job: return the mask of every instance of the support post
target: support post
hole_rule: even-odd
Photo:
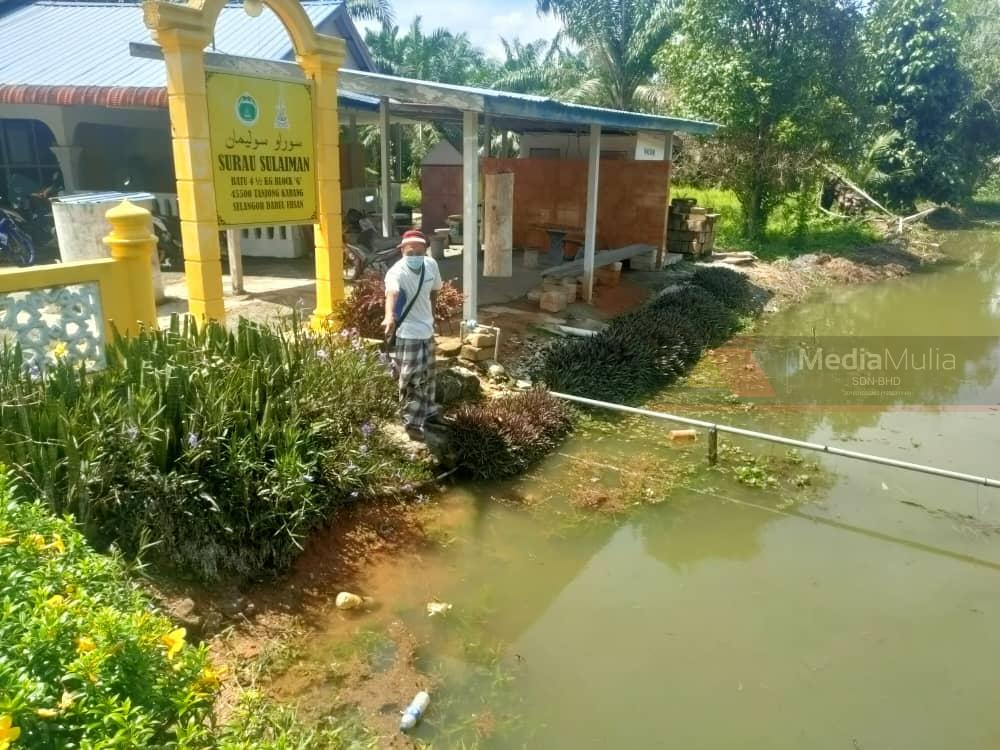
[[[590,127],[587,201],[585,231],[584,262],[584,299],[587,303],[593,300],[596,243],[599,178],[601,141],[601,126],[595,124]]]
[[[483,159],[489,159],[492,155],[492,133],[493,129],[492,125],[493,119],[491,115],[485,115],[484,120],[484,138]]]
[[[463,312],[463,320],[474,320],[477,314],[478,302],[478,240],[479,236],[478,221],[479,186],[479,132],[478,113],[473,111],[464,111],[463,116],[463,290],[464,295]]]
[[[331,41],[313,53],[297,55],[297,59],[307,76],[314,81],[314,119],[315,123],[314,136],[317,158],[317,221],[314,227],[316,288],[316,306],[310,324],[317,331],[329,325],[332,315],[344,298],[343,262],[344,256],[342,206],[342,189],[339,160],[340,129],[337,93],[338,73],[346,52],[342,40]]]
[[[389,102],[388,98],[382,97],[380,104],[379,118],[380,138],[380,175],[383,235],[388,238],[394,236],[392,220],[391,189],[390,156],[390,131]]]
[[[111,227],[111,232],[103,241],[108,247],[112,258],[122,263],[125,268],[126,289],[120,290],[130,298],[130,316],[128,320],[114,322],[122,335],[136,335],[141,328],[155,328],[157,324],[155,294],[150,266],[156,243],[151,212],[124,199],[121,204],[107,211],[105,215]]]
[[[669,210],[671,198],[671,189],[673,166],[673,151],[674,135],[672,131],[666,134],[665,159],[668,165],[668,173],[664,213],[664,224],[662,236],[661,247],[657,248],[655,256],[655,270],[661,270],[665,261],[668,250],[669,234]]]
[[[712,466],[716,465],[718,457],[718,431],[717,427],[713,426],[708,430],[708,463]]]
[[[167,75],[168,106],[173,137],[172,141],[188,298],[188,313],[200,323],[209,320],[223,321],[225,317],[218,224],[210,150],[206,83],[202,51],[211,38],[206,31],[180,27],[158,29],[154,34],[163,50]]]
[[[231,291],[232,295],[240,295],[244,293],[243,273],[241,249],[241,230],[237,229],[228,229],[226,233],[230,275]]]
[[[505,159],[509,158],[509,152],[510,142],[509,138],[510,134],[508,130],[504,129],[502,135],[501,149],[500,158]]]

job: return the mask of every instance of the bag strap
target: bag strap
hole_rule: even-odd
[[[417,289],[399,317],[396,322],[396,328],[398,328],[403,322],[409,313],[415,303],[420,292],[424,281],[426,269],[426,263],[425,261],[421,268],[420,277]]]

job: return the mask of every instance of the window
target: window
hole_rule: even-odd
[[[49,149],[54,143],[54,136],[44,124],[36,120],[14,119],[0,119],[0,197],[13,202],[52,184],[54,175],[58,170],[58,161]]]

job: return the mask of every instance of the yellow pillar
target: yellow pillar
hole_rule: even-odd
[[[327,324],[335,308],[344,298],[343,269],[343,240],[339,145],[339,119],[337,107],[337,82],[339,69],[344,57],[344,46],[342,40],[325,38],[314,51],[298,55],[298,60],[306,75],[314,81],[314,134],[317,170],[317,223],[314,227],[316,276],[316,306],[311,322],[315,330]]]
[[[219,235],[210,154],[209,125],[205,76],[202,51],[209,42],[210,34],[200,27],[178,26],[154,32],[166,60],[168,103],[173,137],[172,141],[190,315],[199,321],[208,319],[221,320],[225,318]]]
[[[103,241],[110,248],[111,257],[123,265],[124,273],[119,276],[125,280],[124,288],[114,290],[114,294],[120,294],[129,298],[130,304],[121,306],[130,311],[128,319],[113,321],[122,335],[135,335],[141,327],[153,328],[157,323],[155,297],[151,267],[151,257],[156,245],[151,212],[126,200],[107,212],[106,216],[113,230]]]

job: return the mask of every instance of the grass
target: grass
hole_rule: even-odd
[[[963,207],[966,215],[969,219],[992,221],[1000,220],[1000,175],[997,175],[979,190],[976,195],[967,201]]]
[[[878,232],[865,222],[836,219],[824,215],[810,204],[804,233],[800,235],[797,228],[796,197],[791,196],[775,210],[770,219],[764,240],[760,242],[750,241],[740,235],[740,205],[733,191],[714,188],[698,188],[686,185],[674,185],[671,190],[671,197],[696,197],[699,205],[712,208],[722,216],[717,224],[716,249],[728,251],[752,251],[765,260],[795,257],[806,253],[824,252],[836,255],[848,254],[853,250],[878,242],[881,238]]]

